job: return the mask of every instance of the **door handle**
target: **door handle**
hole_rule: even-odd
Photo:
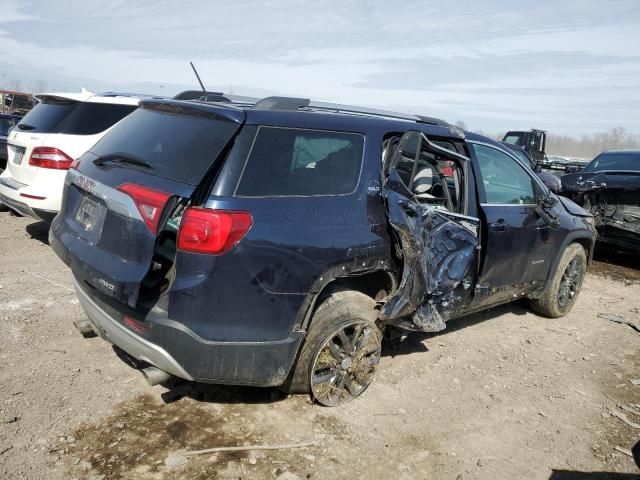
[[[503,232],[507,231],[508,226],[504,220],[499,220],[498,222],[490,224],[490,230],[492,231],[499,232]]]

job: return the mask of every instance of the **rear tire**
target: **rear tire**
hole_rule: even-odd
[[[584,248],[579,244],[573,243],[565,249],[555,271],[543,293],[538,299],[532,299],[530,303],[532,309],[536,312],[545,316],[553,318],[559,318],[567,315],[575,303],[579,295],[586,270],[587,264],[587,256]]]
[[[377,314],[374,300],[361,292],[349,290],[339,290],[331,293],[319,306],[313,316],[303,345],[289,379],[283,388],[289,393],[310,393],[314,400],[326,406],[335,406],[355,398],[364,392],[373,379],[376,367],[380,358],[382,334],[376,324]]]

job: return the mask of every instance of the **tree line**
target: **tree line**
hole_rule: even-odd
[[[548,156],[558,156],[587,159],[591,159],[600,153],[606,150],[625,149],[640,149],[640,135],[631,133],[621,126],[617,126],[608,131],[581,135],[580,137],[576,137],[547,133],[546,152]],[[494,134],[488,133],[481,130],[473,130],[479,134],[484,135],[497,140],[502,140],[504,133]],[[463,121],[459,121],[455,124],[463,129],[467,129]]]
[[[628,132],[624,127],[618,126],[606,132],[595,133],[588,135],[583,135],[578,138],[562,135],[556,135],[548,134],[546,151],[548,155],[554,155],[586,158],[590,159],[605,150],[620,149],[640,149],[640,135]]]

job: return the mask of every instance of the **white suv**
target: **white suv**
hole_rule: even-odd
[[[122,94],[106,94],[96,95],[83,89],[82,93],[61,93],[36,95],[39,102],[19,123],[9,135],[7,144],[8,152],[7,168],[0,176],[0,203],[19,213],[50,222],[60,209],[65,176],[72,163],[97,142],[111,127],[137,108],[141,96]]]

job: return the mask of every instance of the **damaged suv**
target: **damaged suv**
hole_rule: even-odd
[[[550,317],[564,316],[576,301],[595,241],[592,217],[580,207],[551,193],[530,169],[495,141],[457,129],[438,119],[271,96],[252,105],[170,100],[147,100],[75,163],[66,178],[63,205],[50,230],[50,244],[73,272],[77,294],[89,319],[78,327],[92,330],[136,358],[152,365],[142,371],[153,385],[174,376],[201,382],[282,387],[291,392],[308,392],[322,405],[335,405],[360,395],[370,384],[379,361],[384,329],[437,332],[451,319],[527,296],[535,310]]]
[[[613,150],[601,153],[590,162],[582,171],[562,177],[562,194],[567,196],[593,214],[599,234],[598,240],[622,250],[640,253],[640,151],[628,150]]]

